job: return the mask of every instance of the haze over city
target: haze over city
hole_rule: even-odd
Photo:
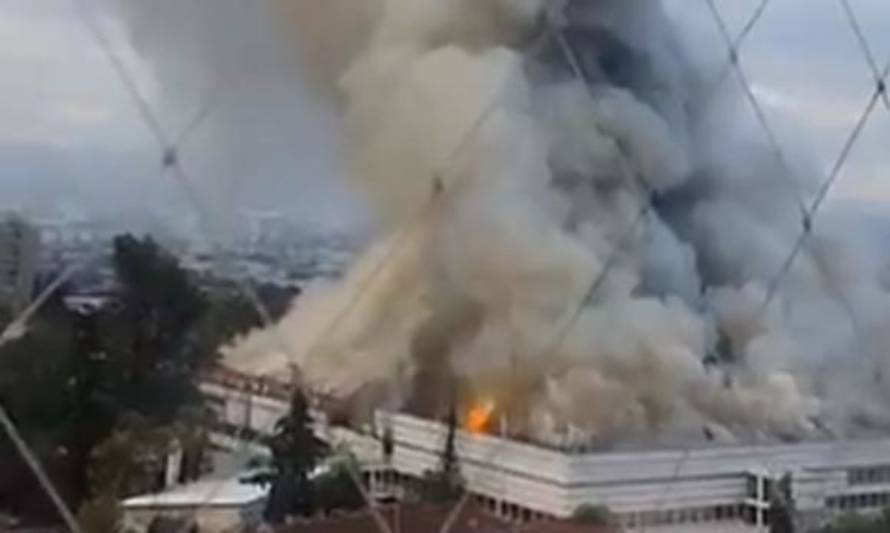
[[[366,219],[363,207],[343,178],[345,170],[338,156],[335,113],[310,95],[288,43],[284,45],[268,4],[233,0],[164,1],[142,9],[127,9],[128,0],[95,0],[90,4],[170,134],[178,132],[211,99],[212,107],[183,150],[183,160],[221,215],[234,209],[274,210],[324,226],[351,227]],[[4,88],[0,109],[0,207],[24,209],[39,215],[74,213],[90,219],[122,214],[163,220],[189,216],[191,208],[176,184],[161,177],[158,149],[108,61],[83,26],[71,2],[63,0],[6,1],[0,7],[0,79]],[[787,149],[825,169],[836,156],[868,92],[871,76],[837,2],[794,0],[772,4],[744,46],[743,62]],[[843,209],[854,199],[856,212],[890,214],[890,188],[882,141],[890,131],[890,118],[879,116],[868,128],[831,203]],[[705,10],[681,0],[666,2],[685,39],[705,47],[722,46],[714,24]],[[882,24],[885,6],[881,0],[859,0],[856,5],[878,61],[890,54],[890,39]],[[732,32],[738,31],[757,6],[756,0],[725,0],[717,3],[725,12]]]

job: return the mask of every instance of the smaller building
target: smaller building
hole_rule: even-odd
[[[39,231],[20,216],[13,213],[0,213],[0,307],[16,313],[25,308],[30,302],[37,273],[40,244]]]
[[[210,479],[175,487],[160,493],[133,497],[122,502],[124,513],[124,529],[136,533],[145,533],[159,520],[174,521],[188,525],[185,531],[210,532],[214,533],[247,531],[257,526],[262,522],[262,514],[267,498],[267,489],[254,485],[244,484],[237,478],[218,480]]]

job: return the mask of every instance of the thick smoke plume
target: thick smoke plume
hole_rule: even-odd
[[[322,67],[301,71],[290,52],[287,35],[281,35],[278,20],[285,19],[266,0],[251,2],[236,0],[155,0],[148,2],[128,0],[105,0],[96,3],[98,14],[112,14],[123,22],[127,42],[145,63],[145,75],[136,77],[137,86],[147,97],[170,141],[178,143],[180,159],[218,226],[218,239],[244,236],[240,215],[244,211],[277,211],[297,219],[339,229],[351,227],[363,217],[353,211],[360,205],[343,185],[343,170],[335,136],[337,118],[318,102],[310,88],[320,84]],[[126,62],[136,72],[137,61]],[[146,149],[155,148],[146,136]],[[287,4],[308,5],[304,0]],[[108,24],[108,35],[116,35]],[[184,194],[181,202],[188,208]],[[318,21],[330,25],[330,20]]]
[[[767,291],[802,228],[795,195],[809,196],[819,179],[803,165],[781,166],[766,145],[739,124],[743,100],[730,92],[713,94],[705,81],[715,74],[689,60],[657,0],[576,0],[564,12],[555,0],[387,0],[361,16],[369,26],[358,52],[318,70],[338,79],[355,171],[389,231],[339,284],[311,287],[275,331],[256,331],[226,351],[229,365],[260,374],[281,372],[289,360],[279,344],[286,341],[310,385],[355,399],[359,413],[380,405],[439,416],[455,398],[464,406],[492,401],[504,431],[560,445],[641,440],[815,438],[887,427],[889,357],[881,350],[889,302],[869,250],[850,241],[844,228],[820,224],[766,308]],[[341,24],[338,13],[316,2],[303,15]],[[309,19],[295,19],[293,34]]]

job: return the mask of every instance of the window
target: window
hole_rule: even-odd
[[[701,519],[707,522],[714,521],[716,513],[716,508],[709,507],[702,510],[702,514]]]
[[[746,480],[746,493],[748,498],[753,499],[757,499],[758,490],[758,486],[759,478],[752,476],[748,476]]]
[[[763,501],[772,501],[776,495],[776,484],[774,480],[770,479],[764,479],[763,482]]]
[[[882,465],[878,466],[865,468],[855,468],[848,470],[847,475],[849,485],[885,484],[890,484],[890,465]]]

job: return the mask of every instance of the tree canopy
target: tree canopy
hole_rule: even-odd
[[[890,531],[890,508],[877,515],[868,515],[850,514],[844,515],[836,519],[832,524],[821,530],[821,533],[885,533]]]
[[[610,509],[603,505],[585,504],[578,507],[574,512],[572,516],[572,520],[577,523],[581,524],[599,526],[613,526],[617,523],[617,519]]]
[[[456,448],[457,424],[458,424],[456,406],[452,403],[446,419],[447,430],[445,442],[442,450],[439,469],[425,472],[419,487],[419,496],[424,501],[434,503],[447,503],[457,500],[464,493],[464,481],[461,474]]]
[[[256,323],[256,314],[227,296],[210,296],[198,287],[174,257],[151,239],[126,235],[114,239],[112,261],[118,287],[103,307],[91,312],[72,312],[63,303],[64,288],[51,298],[29,323],[26,335],[0,346],[0,400],[50,473],[52,479],[73,507],[90,498],[122,497],[153,487],[159,463],[171,439],[179,440],[186,450],[186,469],[192,476],[200,472],[207,417],[197,386],[197,371],[216,359],[218,346],[230,336]],[[50,505],[4,436],[0,440],[0,508],[26,517],[54,517]]]
[[[307,399],[299,389],[293,393],[288,413],[277,421],[272,434],[264,440],[270,452],[270,459],[264,462],[256,472],[244,482],[268,486],[270,491],[264,516],[267,521],[274,524],[283,523],[288,516],[311,516],[315,511],[313,474],[323,453],[323,446],[315,436],[311,426],[312,422]]]

